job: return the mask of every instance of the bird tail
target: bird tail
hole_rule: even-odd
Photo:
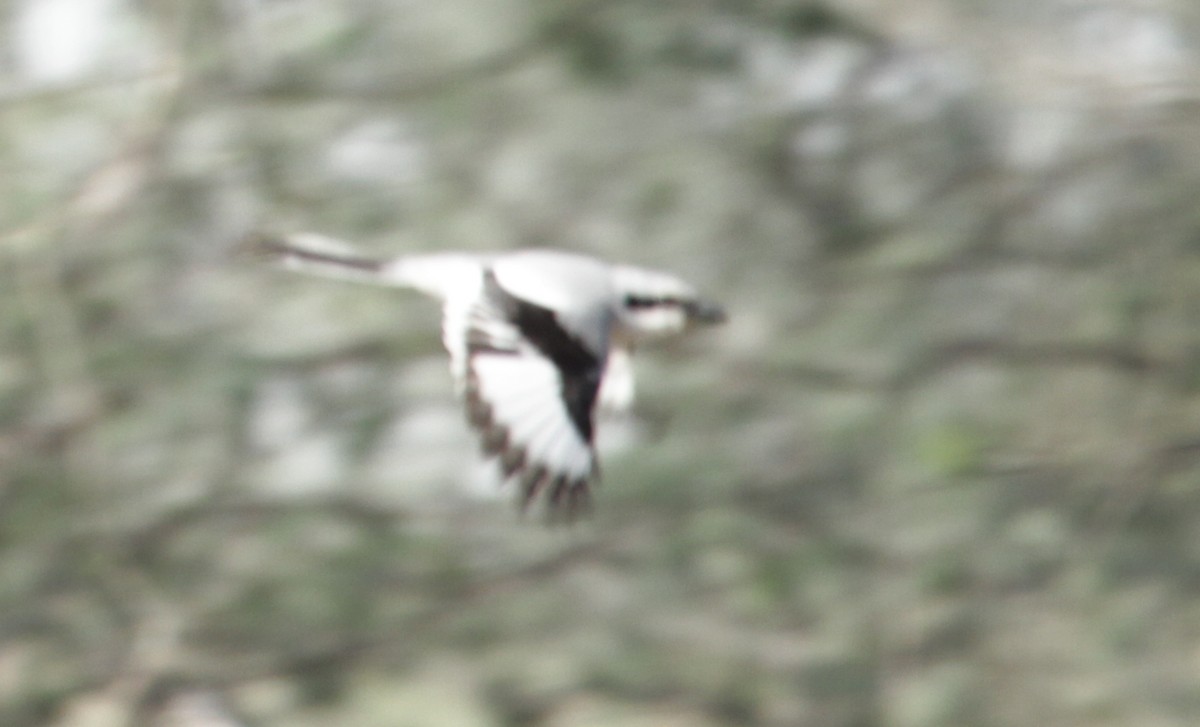
[[[458,297],[473,299],[481,280],[480,273],[483,259],[478,256],[462,253],[443,252],[409,255],[386,259],[366,257],[356,252],[351,245],[340,240],[315,233],[275,234],[255,231],[244,238],[236,248],[238,257],[269,262],[285,268],[310,274],[372,284],[413,289],[442,300]]]
[[[379,284],[394,284],[386,274],[388,265],[387,261],[364,256],[355,252],[349,244],[336,239],[313,233],[277,234],[259,231],[251,233],[241,240],[236,248],[236,254],[243,259],[269,262],[291,270],[328,277]]]

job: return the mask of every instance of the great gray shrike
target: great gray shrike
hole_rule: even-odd
[[[442,333],[457,391],[465,402],[468,421],[478,434],[485,454],[498,460],[505,481],[516,481],[523,512],[543,492],[548,515],[571,519],[590,508],[590,487],[598,474],[594,440],[594,413],[597,408],[619,410],[631,404],[633,389],[629,352],[638,341],[679,333],[696,325],[722,322],[726,317],[722,308],[699,297],[692,287],[672,275],[631,266],[615,265],[575,253],[545,249],[489,254],[452,252],[410,255],[384,260],[362,257],[342,242],[314,234],[271,235],[256,233],[247,240],[247,248],[295,270],[417,290],[441,300],[443,311]]]

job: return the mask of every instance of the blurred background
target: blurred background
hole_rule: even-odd
[[[1200,7],[1184,0],[0,0],[0,724],[69,726],[728,726],[1195,725],[1200,719],[1200,180]],[[479,462],[440,350],[436,305],[412,294],[293,276],[230,255],[237,238],[255,227],[336,234],[372,253],[555,246],[676,272],[729,306],[728,325],[641,353],[638,417],[621,425],[630,446],[609,448],[592,521],[567,529],[520,519],[506,497],[481,497]]]

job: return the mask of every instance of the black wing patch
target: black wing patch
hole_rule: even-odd
[[[590,510],[590,483],[597,475],[592,447],[593,411],[603,370],[602,361],[563,329],[552,311],[514,296],[502,288],[491,271],[485,269],[483,298],[468,318],[465,400],[468,420],[479,433],[484,453],[497,459],[506,480],[515,477],[523,512],[544,492],[548,515],[572,520]],[[542,384],[533,379],[512,381],[505,385],[511,397],[513,388],[530,387],[531,397],[546,396],[561,406],[562,426],[569,428],[560,435],[504,419],[487,392],[481,371],[488,369],[497,376],[496,365],[511,356],[514,363],[523,358],[536,358],[542,365],[527,369],[514,365],[507,375],[540,377],[546,369],[552,373]],[[575,439],[588,450],[562,462],[543,459],[551,454],[549,442],[556,442],[558,455],[572,451],[569,441]],[[543,416],[534,408],[526,412],[530,416]],[[580,468],[579,456],[586,457],[586,467]]]
[[[497,308],[541,354],[551,361],[561,374],[561,395],[572,422],[583,439],[590,444],[593,440],[593,410],[601,379],[603,369],[601,360],[560,325],[553,311],[516,297],[502,288],[491,270],[486,270],[484,281],[485,295]]]

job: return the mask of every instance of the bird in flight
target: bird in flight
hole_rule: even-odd
[[[593,435],[596,409],[626,409],[634,396],[630,352],[638,342],[725,321],[723,308],[698,296],[693,288],[673,275],[637,267],[612,264],[580,254],[543,248],[493,254],[444,252],[375,259],[358,254],[341,241],[310,233],[279,235],[255,233],[246,239],[243,249],[297,271],[417,290],[438,299],[443,307],[442,334],[456,388],[465,403],[468,421],[478,434],[485,455],[497,459],[506,482],[516,482],[522,512],[541,496],[548,516],[570,520],[590,510],[591,486],[599,475]]]

